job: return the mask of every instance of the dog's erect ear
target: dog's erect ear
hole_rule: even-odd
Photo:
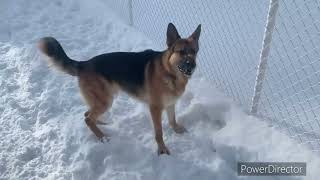
[[[194,40],[198,41],[200,36],[201,30],[201,25],[200,23],[196,29],[189,38],[193,39]]]
[[[175,26],[171,23],[168,24],[167,33],[167,42],[166,42],[168,47],[171,47],[174,43],[177,40],[181,38]]]

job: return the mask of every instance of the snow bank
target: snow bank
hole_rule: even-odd
[[[157,48],[141,34],[123,24],[99,1],[65,1],[35,0],[31,1],[15,0],[2,0],[0,4],[0,17],[4,20],[0,24],[0,170],[0,179],[194,179],[317,179],[320,158],[270,127],[263,121],[247,115],[227,98],[198,75],[191,80],[186,92],[179,102],[177,109],[178,121],[188,129],[188,133],[181,135],[176,134],[169,128],[167,120],[164,118],[164,139],[172,154],[171,156],[157,156],[150,115],[144,105],[122,94],[116,99],[110,112],[100,118],[108,124],[100,128],[111,135],[111,141],[107,143],[100,143],[84,124],[83,115],[86,109],[78,91],[76,79],[48,68],[43,58],[35,48],[35,42],[39,37],[51,35],[61,41],[69,56],[75,59],[83,60],[103,52],[122,51],[135,51],[153,47]],[[236,162],[241,161],[303,161],[308,163],[308,176],[299,178],[283,177],[238,177],[236,173]]]

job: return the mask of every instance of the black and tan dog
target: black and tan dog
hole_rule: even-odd
[[[85,121],[87,125],[98,138],[102,140],[106,135],[96,126],[98,117],[111,107],[114,96],[119,90],[123,90],[130,95],[148,104],[151,112],[154,128],[156,141],[158,145],[158,154],[170,154],[164,143],[163,138],[162,125],[161,121],[162,111],[166,110],[170,125],[176,133],[182,133],[186,131],[182,125],[177,124],[175,117],[175,103],[185,90],[186,85],[196,66],[196,56],[199,48],[198,44],[201,28],[200,24],[197,28],[188,38],[181,38],[173,24],[169,23],[167,31],[167,49],[160,52],[151,50],[147,50],[142,52],[116,52],[99,55],[87,61],[76,61],[69,58],[57,40],[51,37],[45,37],[40,40],[38,45],[41,51],[49,57],[49,62],[64,72],[73,76],[77,76],[81,93],[90,109],[85,113]]]

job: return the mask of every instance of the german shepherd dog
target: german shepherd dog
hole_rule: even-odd
[[[199,49],[198,42],[201,30],[201,25],[187,38],[181,38],[177,30],[173,24],[169,22],[167,30],[167,49],[163,51],[146,50],[141,52],[117,52],[102,54],[94,57],[86,61],[76,61],[69,58],[58,41],[52,37],[47,37],[41,38],[38,44],[39,49],[48,57],[48,61],[62,71],[73,76],[77,76],[81,93],[89,109],[84,115],[86,124],[91,130],[101,141],[109,137],[105,134],[95,124],[99,124],[98,117],[108,110],[111,106],[113,101],[114,95],[120,90],[148,104],[150,112],[152,117],[156,141],[158,146],[158,154],[171,154],[163,141],[162,125],[161,121],[162,111],[166,111],[170,125],[176,133],[182,133],[186,131],[184,127],[176,122],[175,115],[175,105],[177,100],[183,93],[187,83],[194,71],[196,66],[196,56]]]

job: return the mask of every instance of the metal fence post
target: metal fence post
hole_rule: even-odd
[[[128,5],[129,9],[128,7],[129,11],[129,25],[132,26],[133,26],[133,11],[132,0],[128,0]]]
[[[263,86],[263,82],[267,65],[268,55],[269,55],[272,38],[272,34],[274,29],[276,16],[279,5],[279,0],[270,0],[270,2],[267,20],[266,25],[261,52],[260,55],[260,60],[258,66],[257,73],[254,90],[252,101],[251,110],[249,111],[253,114],[256,114],[258,109],[259,102],[262,88]]]

